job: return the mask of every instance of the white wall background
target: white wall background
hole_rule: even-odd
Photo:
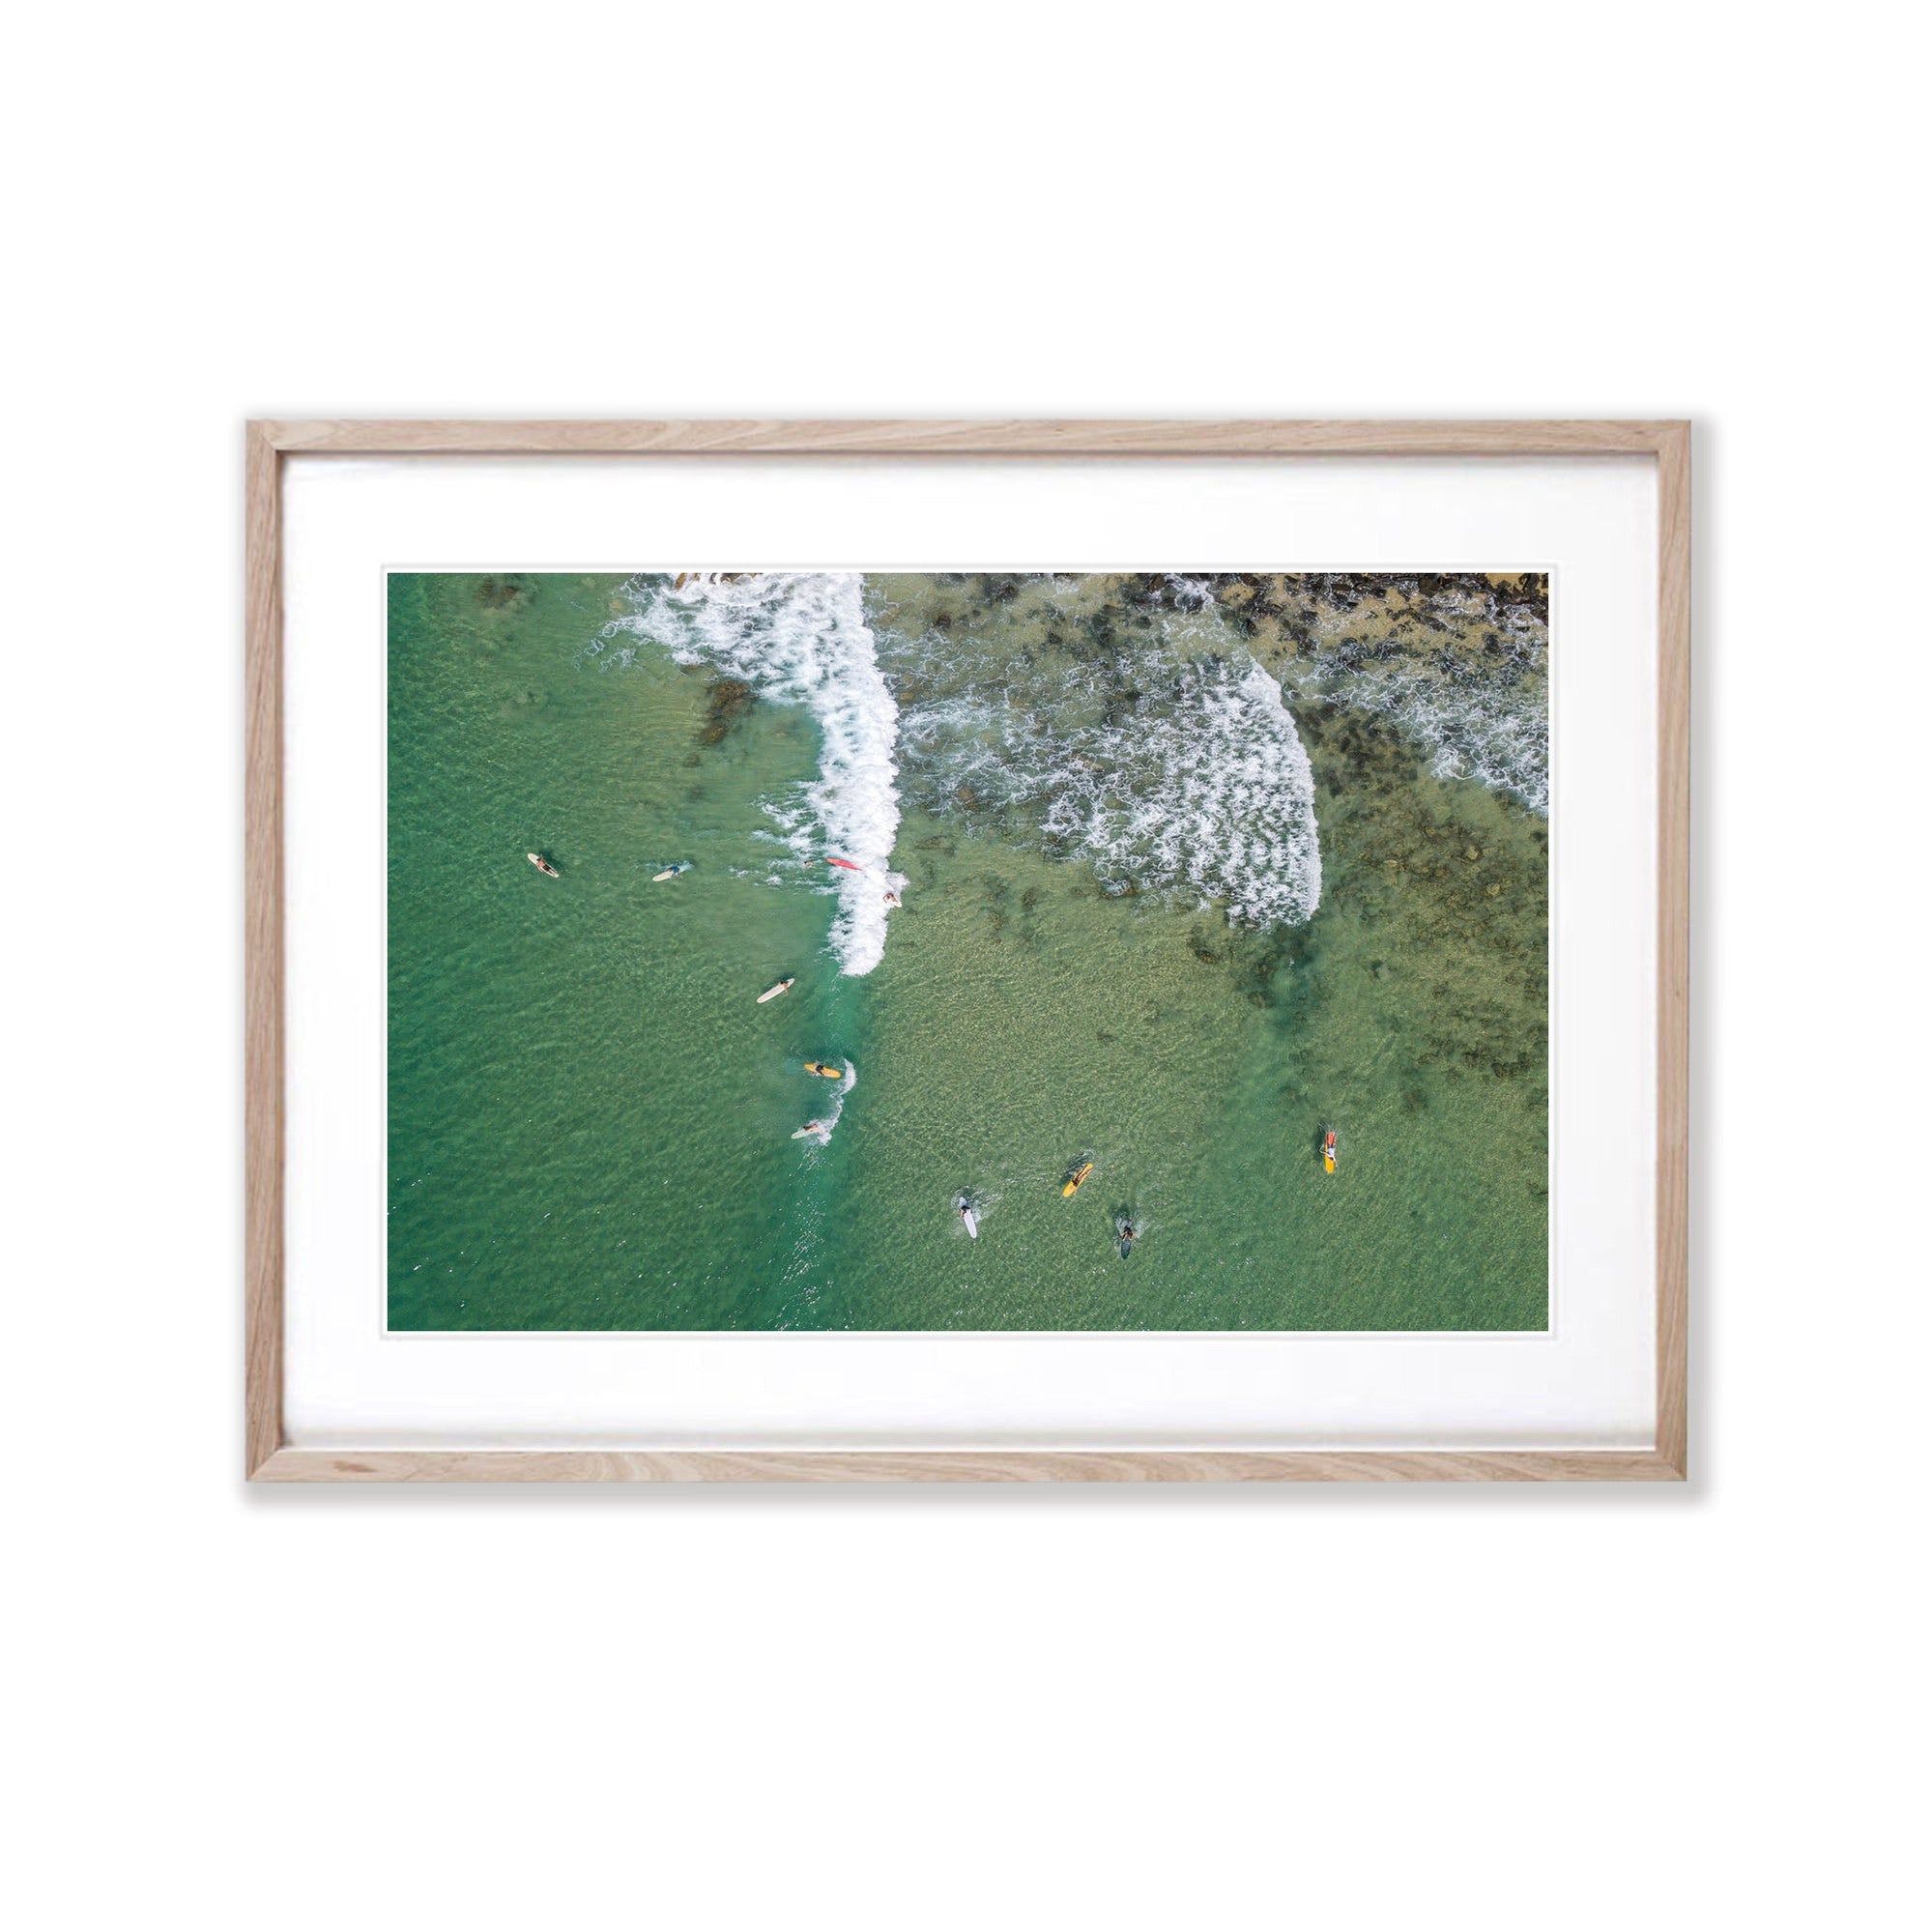
[[[436,10],[389,6],[35,10],[10,41],[5,795],[11,844],[4,1428],[12,1840],[0,1886],[23,1926],[684,1927],[1895,1925],[1922,1909],[1923,1551],[1924,1155],[1925,384],[1918,20],[1860,0],[1803,18],[1711,5],[1192,8],[1155,16],[1062,7]],[[246,1494],[240,1484],[240,421],[247,414],[1691,414],[1699,423],[1695,1484],[1680,1492]]]

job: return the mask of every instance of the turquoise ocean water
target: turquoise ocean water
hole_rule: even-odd
[[[1547,1310],[1545,642],[1533,590],[1503,580],[901,577],[711,580],[533,574],[392,576],[389,591],[389,1321],[392,1328],[1542,1328]],[[1072,1200],[1060,1184],[1084,1160],[1095,1170]],[[976,1242],[955,1212],[962,1193],[977,1207]]]

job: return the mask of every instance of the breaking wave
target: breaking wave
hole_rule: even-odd
[[[907,775],[928,811],[974,818],[990,813],[1029,822],[1049,855],[1084,859],[1110,890],[1183,893],[1224,905],[1230,920],[1255,927],[1309,920],[1320,903],[1321,866],[1311,764],[1276,681],[1248,654],[1196,656],[1157,647],[1136,649],[1130,666],[1075,664],[1055,674],[982,662],[978,678],[955,640],[926,653],[925,679],[941,651],[955,674],[966,665],[965,683],[908,708],[900,722]]]
[[[1493,790],[1512,793],[1531,811],[1546,817],[1549,807],[1547,709],[1538,697],[1498,689],[1459,690],[1429,681],[1392,680],[1386,689],[1371,694],[1375,703],[1429,758],[1432,774],[1440,779],[1469,778]]]
[[[895,752],[899,710],[879,669],[875,638],[866,621],[859,574],[754,573],[742,576],[698,573],[669,581],[655,577],[633,580],[636,612],[606,626],[605,639],[624,635],[656,643],[679,662],[707,664],[745,682],[772,702],[806,706],[819,728],[822,748],[818,776],[793,796],[767,801],[765,808],[785,843],[801,862],[832,856],[849,859],[862,871],[830,870],[828,882],[839,900],[829,942],[843,973],[859,976],[873,971],[883,956],[889,909],[884,893],[904,888],[889,867],[900,817]]]
[[[1333,640],[1354,627],[1347,613],[1326,620],[1319,627],[1321,644],[1316,655],[1289,660],[1283,673],[1298,702],[1348,707],[1382,716],[1428,759],[1432,774],[1439,779],[1468,779],[1514,796],[1538,816],[1549,811],[1549,729],[1546,625],[1514,610],[1485,620],[1494,656],[1475,643],[1485,625],[1472,618],[1461,636],[1424,656],[1389,644],[1365,647]]]
[[[1383,716],[1428,759],[1432,774],[1439,779],[1468,779],[1515,796],[1527,809],[1545,817],[1549,809],[1549,741],[1547,706],[1540,685],[1470,678],[1455,680],[1393,667],[1370,666],[1339,673],[1321,666],[1298,672],[1291,666],[1286,674],[1299,701],[1348,707]]]
[[[1028,837],[1051,856],[1085,861],[1109,891],[1180,895],[1224,906],[1230,921],[1251,926],[1305,923],[1320,905],[1321,866],[1311,764],[1276,680],[1217,623],[1210,582],[1174,577],[1158,631],[1123,650],[1106,645],[1069,651],[995,634],[874,634],[860,574],[757,573],[634,579],[635,612],[607,625],[603,641],[650,642],[681,662],[707,664],[778,703],[805,706],[819,726],[822,749],[816,779],[764,802],[777,838],[801,862],[840,857],[862,869],[816,874],[839,899],[829,942],[843,973],[868,974],[882,959],[892,893],[906,884],[890,868],[904,781],[928,811]]]

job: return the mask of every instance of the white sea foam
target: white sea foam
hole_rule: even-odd
[[[1394,683],[1377,694],[1380,706],[1408,736],[1429,754],[1432,773],[1440,779],[1470,778],[1493,790],[1512,792],[1533,812],[1546,817],[1549,807],[1547,709],[1540,694],[1482,688],[1467,691],[1420,680]]]
[[[1511,793],[1535,814],[1546,816],[1549,809],[1549,735],[1547,704],[1542,681],[1508,682],[1475,674],[1460,683],[1396,666],[1374,664],[1341,672],[1317,664],[1300,672],[1288,668],[1298,700],[1380,713],[1428,758],[1432,774],[1441,779],[1468,778],[1495,791]]]
[[[1441,779],[1465,778],[1514,796],[1531,811],[1545,817],[1549,809],[1549,720],[1546,667],[1546,625],[1518,606],[1483,620],[1509,647],[1500,663],[1472,646],[1480,610],[1473,592],[1467,595],[1463,637],[1433,665],[1420,665],[1407,656],[1387,657],[1372,649],[1352,659],[1345,652],[1354,619],[1347,611],[1326,615],[1315,627],[1323,648],[1317,655],[1290,660],[1283,672],[1298,702],[1344,706],[1381,714],[1428,758],[1432,774]]]
[[[898,709],[879,669],[875,639],[865,620],[859,574],[758,573],[733,579],[706,573],[684,578],[680,589],[654,579],[638,587],[636,612],[607,626],[605,641],[626,636],[652,641],[682,662],[707,664],[749,684],[764,698],[808,707],[820,730],[822,747],[819,773],[797,795],[767,801],[766,810],[798,859],[848,858],[865,870],[829,869],[822,877],[839,901],[829,942],[843,973],[869,974],[882,959],[889,912],[884,894],[906,882],[888,869],[900,818],[897,778]]]
[[[933,810],[1019,809],[1033,817],[1047,851],[1086,861],[1113,888],[1187,894],[1225,906],[1230,919],[1253,926],[1307,921],[1320,903],[1321,868],[1311,765],[1277,682],[1247,654],[1198,658],[1150,649],[1136,656],[1132,701],[1111,693],[1083,666],[1045,687],[1009,676],[996,695],[969,689],[918,706],[902,722],[908,768]]]

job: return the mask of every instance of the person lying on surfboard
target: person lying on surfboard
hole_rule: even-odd
[[[544,875],[553,879],[561,878],[561,874],[555,866],[544,857],[536,852],[532,851],[525,854],[530,862]]]

